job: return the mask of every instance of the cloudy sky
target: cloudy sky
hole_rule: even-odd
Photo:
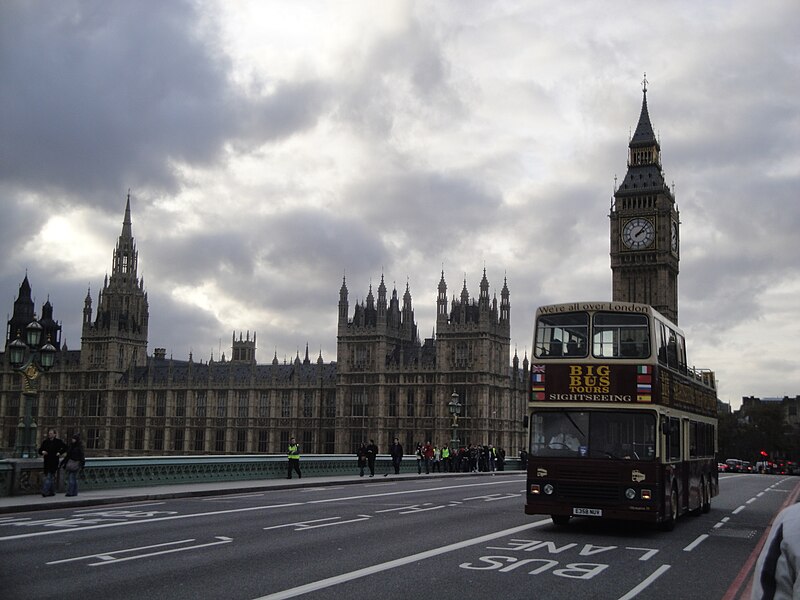
[[[645,71],[651,120],[660,138],[667,181],[674,183],[681,219],[680,323],[687,333],[691,363],[717,372],[721,399],[738,406],[742,396],[800,395],[800,202],[800,9],[795,1],[739,2],[386,1],[54,2],[7,0],[0,7],[0,289],[8,315],[27,269],[38,309],[49,295],[68,347],[78,349],[83,299],[90,288],[95,302],[120,232],[126,195],[131,190],[133,229],[150,306],[149,351],[162,346],[175,358],[203,360],[229,351],[232,331],[257,331],[260,362],[294,357],[298,350],[335,361],[338,292],[345,273],[352,306],[384,277],[390,290],[410,288],[421,338],[434,329],[436,288],[443,268],[451,297],[465,284],[475,298],[484,267],[494,295],[507,279],[511,293],[512,353],[529,354],[536,305],[578,299],[610,299],[609,214],[615,179],[625,175],[628,138],[639,117]]]

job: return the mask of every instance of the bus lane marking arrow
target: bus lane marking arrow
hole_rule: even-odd
[[[51,565],[84,560],[99,559],[99,562],[88,563],[88,566],[95,566],[113,564],[155,556],[184,551],[231,543],[233,538],[222,536],[215,536],[215,542],[211,542],[190,546],[186,546],[120,558],[116,555],[124,554],[151,549],[190,543],[196,541],[194,538],[190,539],[181,540],[159,544],[119,550],[47,562],[46,565]]]

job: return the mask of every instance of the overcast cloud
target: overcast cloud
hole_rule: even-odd
[[[609,214],[615,179],[625,175],[628,137],[639,117],[642,73],[647,72],[650,118],[660,137],[666,178],[674,185],[682,221],[679,287],[680,323],[689,338],[690,363],[717,371],[721,398],[738,407],[742,396],[800,395],[800,311],[800,107],[800,11],[795,1],[751,2],[332,2],[18,1],[0,3],[0,291],[9,314],[26,269],[39,307],[49,297],[69,348],[79,348],[83,300],[90,289],[95,303],[120,232],[127,191],[131,190],[133,229],[150,304],[150,350],[164,346],[174,358],[204,360],[229,352],[232,331],[257,331],[260,363],[310,352],[335,361],[338,291],[346,275],[351,307],[381,281],[401,296],[409,285],[421,338],[434,329],[436,288],[443,269],[450,296],[460,294],[464,281],[475,298],[484,267],[494,296],[506,279],[511,293],[512,351],[529,356],[534,310],[540,304],[578,299],[610,299]]]

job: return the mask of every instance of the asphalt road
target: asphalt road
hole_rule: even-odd
[[[362,485],[329,486],[31,512],[0,516],[0,596],[7,599],[91,598],[116,599],[171,598],[269,599],[302,597],[312,599],[502,599],[665,598],[734,600],[744,591],[760,539],[779,509],[793,496],[800,479],[767,475],[721,475],[721,494],[713,500],[710,514],[682,517],[672,533],[644,526],[573,519],[566,528],[556,528],[548,518],[524,516],[524,475],[517,474],[409,480],[365,479]]]

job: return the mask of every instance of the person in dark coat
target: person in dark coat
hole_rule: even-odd
[[[360,472],[360,477],[364,477],[364,470],[367,465],[367,445],[362,441],[356,453],[358,465]]]
[[[378,449],[373,440],[371,439],[369,444],[366,448],[366,455],[367,459],[368,467],[370,471],[370,477],[374,477],[375,471],[375,466],[376,458],[378,453]]]
[[[85,464],[85,455],[79,432],[72,435],[64,457],[62,460],[61,466],[65,468],[67,477],[67,489],[66,496],[76,496],[78,492],[77,479],[78,473],[83,471]],[[70,460],[77,462],[77,468],[69,471],[68,464]]]
[[[394,470],[395,474],[400,474],[400,467],[402,460],[404,452],[403,451],[403,447],[400,443],[398,438],[396,436],[392,445],[390,446],[389,453],[391,455],[392,463]]]
[[[55,496],[56,479],[59,466],[59,461],[60,455],[67,451],[67,446],[62,440],[57,437],[56,429],[50,428],[47,433],[47,437],[42,441],[37,453],[43,457],[43,462],[44,478],[42,492],[42,497]]]

